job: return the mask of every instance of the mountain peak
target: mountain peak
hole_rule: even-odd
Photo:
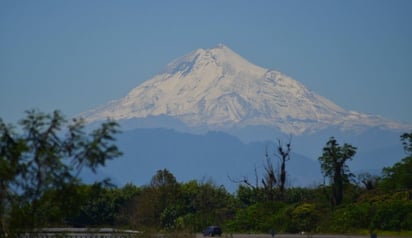
[[[227,46],[221,43],[219,43],[216,47],[210,48],[209,49],[205,49],[206,52],[209,52],[213,54],[222,56],[224,55],[230,58],[241,58],[244,60],[245,60],[244,58],[231,49]]]
[[[222,44],[218,44],[216,47],[207,49],[200,48],[174,60],[166,66],[166,69],[162,73],[174,74],[179,72],[183,75],[185,75],[189,72],[193,71],[193,69],[200,68],[207,66],[207,65],[212,66],[222,67],[226,70],[238,71],[242,71],[244,69],[248,69],[261,70],[261,68],[256,66],[252,64],[242,57],[233,51],[228,47]]]
[[[198,49],[170,62],[164,71],[138,86],[123,98],[110,102],[104,106],[82,114],[89,121],[101,120],[109,117],[115,119],[126,119],[165,115],[178,119],[190,127],[204,127],[215,130],[224,128],[254,126],[267,126],[276,128],[286,133],[297,134],[319,130],[329,127],[339,127],[343,129],[352,129],[367,126],[378,126],[388,128],[397,128],[397,124],[379,117],[351,112],[340,107],[329,100],[311,91],[297,81],[279,72],[262,68],[249,62],[223,44],[219,44],[216,48]]]
[[[227,46],[222,43],[220,43],[214,48],[229,48]]]

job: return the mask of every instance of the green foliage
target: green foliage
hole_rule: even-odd
[[[359,229],[368,229],[370,222],[370,215],[369,215],[371,208],[370,204],[366,203],[360,204],[349,204],[345,206],[337,208],[333,213],[331,213],[327,220],[324,220],[323,228],[322,229],[327,232],[340,233],[351,233],[355,232]]]
[[[286,204],[281,202],[260,202],[241,209],[238,209],[235,216],[228,224],[228,228],[233,231],[240,232],[267,232],[272,229],[279,229],[285,226],[286,219],[283,219],[283,211],[286,207]]]
[[[191,181],[186,184],[182,184],[181,189],[182,193],[181,200],[181,205],[186,214],[182,214],[180,221],[185,221],[179,225],[181,225],[181,227],[192,232],[199,232],[205,227],[211,224],[222,224],[233,217],[235,209],[235,202],[234,197],[229,194],[223,186],[216,186],[213,182],[209,181],[205,183],[200,183],[195,181]]]
[[[289,204],[293,204],[301,202],[314,202],[319,199],[318,198],[319,191],[316,189],[297,187],[291,187],[293,188],[288,188],[286,192],[285,202]]]
[[[328,141],[319,160],[324,175],[330,179],[330,183],[310,188],[289,187],[281,191],[274,186],[274,171],[269,165],[263,187],[240,185],[235,195],[228,193],[224,187],[215,185],[212,181],[200,182],[194,180],[180,184],[171,172],[166,169],[158,170],[148,185],[139,187],[129,183],[119,189],[108,185],[105,181],[91,185],[83,185],[78,177],[82,169],[94,170],[121,155],[114,143],[114,136],[118,131],[116,123],[109,121],[87,134],[82,120],[74,120],[69,123],[57,112],[50,115],[32,111],[19,124],[19,129],[4,123],[0,118],[0,235],[4,235],[6,230],[10,232],[48,226],[76,226],[93,227],[104,226],[126,228],[148,231],[149,235],[159,231],[169,233],[171,237],[183,234],[191,234],[202,231],[207,225],[221,225],[225,233],[238,232],[250,232],[267,233],[273,229],[278,233],[294,233],[304,231],[310,233],[357,233],[367,230],[371,233],[384,231],[399,232],[407,230],[411,231],[412,223],[412,176],[411,133],[402,134],[401,139],[408,156],[392,166],[383,169],[381,177],[368,174],[359,175],[359,184],[350,183],[351,174],[346,164],[356,153],[356,148],[348,144],[340,146],[333,137]],[[330,209],[330,201],[334,208]]]
[[[412,132],[408,132],[410,133],[403,133],[401,136],[401,141],[405,151],[407,154],[412,155]]]
[[[356,148],[351,145],[345,143],[342,147],[337,142],[335,138],[331,137],[323,149],[323,154],[319,158],[321,165],[321,170],[324,176],[330,178],[331,188],[331,202],[332,208],[341,204],[343,200],[343,196],[344,184],[349,182],[350,177],[353,176],[350,172],[346,162],[351,159],[356,153]]]
[[[259,201],[258,197],[256,195],[255,189],[242,185],[240,185],[237,190],[237,198],[239,201],[242,207],[245,206],[249,206]]]
[[[99,166],[104,166],[106,161],[119,157],[121,153],[114,144],[114,135],[119,132],[117,123],[110,121],[105,122],[98,128],[87,134],[84,128],[84,121],[75,119],[69,124],[59,111],[55,111],[51,114],[47,114],[33,110],[27,112],[26,117],[19,122],[21,133],[17,134],[13,125],[7,125],[0,118],[0,219],[1,233],[12,228],[10,224],[14,224],[15,218],[23,219],[26,227],[44,226],[50,220],[57,219],[61,212],[45,206],[46,203],[52,204],[52,200],[59,197],[50,191],[56,191],[56,193],[64,194],[67,188],[80,183],[78,176],[83,167],[90,168],[94,173]]]
[[[395,164],[391,167],[385,167],[383,170],[383,177],[380,183],[380,187],[387,190],[397,190],[412,189],[412,156],[402,159],[402,161]]]
[[[320,214],[319,210],[317,210],[316,205],[311,203],[304,203],[297,205],[291,212],[291,226],[293,230],[310,232],[314,230],[317,226],[318,222],[319,222]]]
[[[388,230],[397,231],[406,230],[410,229],[412,224],[410,219],[412,216],[412,200],[404,201],[406,200],[391,199],[393,200],[382,201],[376,204],[375,205],[376,211],[373,217],[372,216],[371,226],[376,229],[383,230]]]

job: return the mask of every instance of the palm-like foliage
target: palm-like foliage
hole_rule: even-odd
[[[351,145],[346,143],[342,146],[340,146],[335,138],[331,137],[323,149],[323,154],[319,158],[321,165],[321,169],[324,176],[330,179],[330,182],[332,190],[331,202],[332,206],[341,204],[343,197],[343,187],[345,183],[349,182],[349,178],[353,176],[350,171],[346,163],[349,159],[350,161],[356,153],[356,148]]]

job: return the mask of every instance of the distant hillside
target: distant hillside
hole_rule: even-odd
[[[251,179],[255,179],[255,167],[261,177],[266,148],[274,153],[276,141],[244,143],[235,137],[221,132],[212,132],[202,135],[197,135],[159,128],[157,129],[139,129],[124,132],[118,139],[118,143],[124,154],[122,158],[109,162],[102,172],[111,177],[120,185],[131,182],[141,185],[149,183],[152,176],[160,169],[166,168],[174,174],[179,181],[211,179],[218,184],[224,185],[229,191],[235,191],[237,187],[229,178],[238,179],[245,176]],[[289,186],[308,186],[322,183],[319,163],[316,158],[320,156],[322,147],[326,141],[320,143],[320,147],[312,148],[316,157],[304,156],[298,153],[306,141],[292,138],[292,148],[294,152],[291,159],[287,164]],[[351,165],[352,172],[362,172],[367,171],[380,172],[382,167],[390,165],[400,160],[403,152],[400,145],[386,148],[382,150],[364,151],[360,145],[357,153]],[[278,160],[275,156],[271,156],[276,167],[278,168]],[[354,142],[353,145],[359,146]]]

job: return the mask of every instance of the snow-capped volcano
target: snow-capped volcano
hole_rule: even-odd
[[[311,91],[297,81],[277,71],[266,69],[252,64],[225,46],[221,44],[214,48],[208,49],[199,49],[171,62],[164,71],[131,90],[125,97],[111,102],[99,108],[86,112],[81,115],[89,122],[111,118],[116,120],[121,119],[144,118],[150,116],[167,115],[178,119],[190,127],[205,127],[211,129],[251,126],[268,126],[277,128],[286,133],[298,134],[314,131],[332,126],[337,126],[343,129],[352,129],[367,126],[397,129],[400,125],[378,116],[368,115],[345,110],[329,100]]]

